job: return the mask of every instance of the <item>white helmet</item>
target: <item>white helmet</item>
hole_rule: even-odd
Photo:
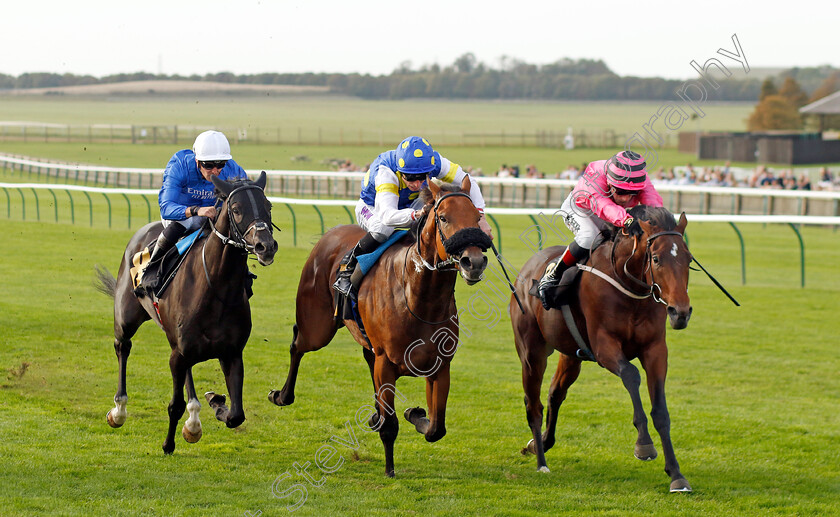
[[[217,160],[230,160],[231,158],[229,142],[223,133],[213,130],[209,130],[198,135],[195,141],[193,148],[197,159],[202,161]]]

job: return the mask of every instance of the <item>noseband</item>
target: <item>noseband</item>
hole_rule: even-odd
[[[636,284],[643,288],[643,294],[639,294],[631,297],[642,299],[650,297],[659,304],[667,305],[667,302],[661,298],[662,289],[655,280],[653,275],[652,258],[650,246],[652,241],[659,237],[667,235],[674,235],[683,238],[683,234],[676,231],[662,231],[649,236],[646,240],[645,262],[646,266],[643,275],[650,272],[651,283],[649,284],[633,276],[627,269],[627,265],[636,252],[636,241],[634,241],[633,250],[623,266],[623,270],[627,277],[631,279]],[[616,268],[615,249],[618,241],[614,239],[611,251],[611,263],[613,268],[613,272],[616,278],[620,278],[616,272]]]
[[[260,217],[257,201],[254,196],[252,190],[256,189],[262,191],[262,189],[256,185],[245,184],[236,188],[228,195],[224,201],[228,206],[227,213],[231,236],[225,236],[218,231],[213,224],[212,220],[208,220],[214,233],[222,240],[223,244],[230,245],[244,250],[248,253],[255,253],[255,249],[254,245],[248,244],[244,238],[251,232],[257,232],[267,230],[273,234],[272,225],[258,218]],[[242,191],[247,195],[253,212],[254,220],[244,232],[240,230],[233,218],[232,212],[230,209],[230,204],[234,196]]]

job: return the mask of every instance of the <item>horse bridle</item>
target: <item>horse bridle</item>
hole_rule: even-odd
[[[462,196],[472,200],[466,192],[449,192],[436,200],[433,209],[435,225],[442,244],[447,254],[447,259],[440,262],[436,261],[434,265],[430,264],[424,259],[420,250],[420,234],[425,222],[426,214],[417,225],[416,232],[416,244],[418,256],[423,266],[430,270],[458,270],[457,266],[449,267],[459,262],[458,254],[468,247],[474,245],[479,246],[485,251],[489,248],[492,242],[480,228],[463,228],[448,238],[443,234],[438,213],[438,208],[444,200],[451,197]],[[458,240],[457,244],[452,244],[454,240]]]
[[[627,265],[636,252],[637,241],[634,240],[633,250],[623,266],[623,271],[628,278],[644,289],[643,294],[638,294],[632,297],[645,298],[652,297],[655,302],[667,305],[667,302],[661,298],[662,290],[658,283],[655,280],[652,265],[651,242],[659,237],[667,235],[674,235],[683,238],[683,234],[676,231],[662,231],[649,236],[646,240],[645,261],[646,267],[643,276],[649,272],[651,281],[650,284],[633,276],[627,269]],[[615,277],[620,284],[621,280],[616,271],[615,249],[618,241],[614,239],[611,251],[611,263]],[[628,287],[628,291],[631,291]]]
[[[276,227],[273,223],[269,224],[264,221],[259,219],[259,211],[257,207],[257,201],[254,196],[252,190],[256,189],[262,191],[260,187],[256,185],[243,185],[236,188],[228,195],[224,201],[228,206],[227,214],[228,218],[228,222],[231,229],[232,237],[226,236],[220,233],[215,227],[212,220],[208,220],[213,231],[225,245],[230,245],[245,250],[245,252],[255,254],[255,246],[247,243],[245,237],[252,231],[256,232],[267,230],[273,234],[272,226]],[[233,218],[233,214],[229,206],[234,195],[244,191],[248,196],[253,211],[254,219],[247,229],[242,233]]]
[[[452,267],[449,266],[458,263],[458,259],[452,255],[447,251],[448,256],[446,260],[439,262],[436,261],[434,265],[428,263],[423,257],[420,248],[421,232],[429,213],[426,213],[418,223],[416,229],[416,244],[417,254],[423,266],[432,271],[442,271],[457,270],[458,266]],[[445,249],[448,240],[444,235],[441,229],[440,220],[437,211],[442,201],[450,197],[459,196],[463,196],[471,199],[469,195],[463,192],[452,192],[444,195],[436,200],[433,209],[433,213],[436,227],[442,243]],[[452,316],[440,321],[432,322],[424,319],[416,314],[411,308],[408,303],[406,290],[403,286],[404,301],[405,307],[414,318],[424,323],[431,325],[437,325],[451,320]],[[406,248],[406,254],[404,260],[404,277],[406,273],[408,261],[408,252],[410,248]],[[484,235],[482,230],[475,228],[480,232]],[[481,246],[483,244],[475,244]]]

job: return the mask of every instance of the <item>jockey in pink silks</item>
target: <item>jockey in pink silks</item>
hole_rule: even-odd
[[[620,228],[628,228],[634,221],[626,210],[640,204],[658,207],[663,206],[663,200],[647,176],[645,159],[640,155],[630,150],[618,153],[608,160],[593,161],[589,164],[573,190],[562,204],[560,211],[565,223],[575,235],[574,239],[561,256],[548,263],[538,286],[540,298],[546,310],[550,309],[550,301],[546,299],[546,290],[558,285],[563,274],[567,269],[579,262],[583,262],[588,258],[593,241],[607,223]]]

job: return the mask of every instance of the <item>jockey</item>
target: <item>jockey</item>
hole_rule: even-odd
[[[225,180],[239,178],[248,179],[245,171],[231,158],[229,142],[223,133],[210,130],[198,135],[191,150],[186,149],[176,152],[169,161],[164,172],[162,185],[159,195],[160,212],[164,229],[158,238],[156,245],[148,263],[151,264],[161,259],[174,244],[189,231],[199,229],[207,219],[216,217],[214,186],[210,177],[217,176]],[[156,287],[150,283],[155,282],[156,278],[148,278],[144,275],[141,285],[137,290],[138,295],[142,295]]]
[[[560,211],[566,224],[575,234],[574,239],[561,256],[548,263],[538,286],[540,300],[547,311],[551,306],[546,294],[549,288],[558,286],[563,273],[570,267],[586,260],[591,250],[592,243],[606,223],[621,228],[629,228],[634,218],[628,214],[627,209],[640,204],[659,207],[663,206],[663,200],[647,176],[645,159],[633,151],[628,150],[619,153],[608,160],[595,161],[590,163],[572,191],[562,204]]]
[[[350,295],[351,291],[361,281],[361,270],[354,276],[358,256],[372,252],[392,234],[397,227],[406,226],[423,216],[422,203],[419,199],[419,191],[426,187],[429,179],[434,178],[447,183],[459,184],[468,174],[458,165],[441,156],[424,138],[412,136],[403,140],[396,149],[381,153],[373,162],[362,181],[361,195],[355,211],[358,224],[368,232],[360,240],[353,250],[346,265],[342,265],[333,288],[345,296]],[[477,182],[471,181],[470,197],[480,214],[479,227],[492,238],[492,231],[484,216],[484,200]]]

